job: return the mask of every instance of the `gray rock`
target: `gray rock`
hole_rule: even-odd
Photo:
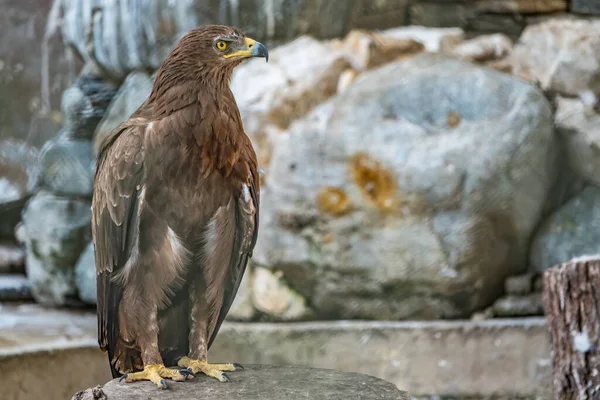
[[[31,293],[31,287],[29,282],[25,276],[20,274],[0,274],[0,302],[5,301],[14,301],[29,300],[32,298]]]
[[[493,306],[494,315],[497,317],[515,317],[536,316],[543,315],[544,311],[541,293],[534,293],[524,296],[510,295],[497,300]]]
[[[79,258],[75,267],[75,281],[80,299],[89,304],[96,304],[97,300],[96,278],[96,274],[93,242],[90,242],[85,249]]]
[[[593,109],[593,104],[586,104],[586,95],[582,99],[570,98],[572,99],[557,96],[556,101],[557,111],[556,109],[555,119],[558,130],[564,140],[567,159],[572,170],[583,179],[596,185],[600,185],[600,176],[598,172],[600,169],[600,114]]]
[[[146,99],[150,95],[153,85],[153,77],[143,72],[135,71],[128,75],[116,94],[106,112],[103,118],[98,125],[94,134],[94,152],[97,152],[98,145],[102,139],[121,123],[128,119]]]
[[[33,192],[40,173],[40,165],[38,161],[39,152],[36,148],[32,147],[21,141],[11,139],[9,140],[0,140],[0,239],[10,240],[14,240],[14,230],[21,217],[21,211],[27,199]]]
[[[534,271],[540,272],[578,256],[600,253],[600,188],[593,186],[588,186],[578,195],[570,200],[562,207],[544,221],[535,234],[533,238],[530,255],[531,266]]]
[[[80,76],[76,79],[72,87],[68,88],[63,94],[61,108],[65,119],[64,128],[65,134],[70,138],[91,140],[96,127],[104,115],[111,101],[117,92],[117,87],[113,84],[96,75],[95,71],[88,73],[84,70]]]
[[[319,369],[300,366],[281,366],[249,365],[242,371],[231,373],[232,384],[223,384],[213,378],[199,375],[194,380],[178,383],[170,383],[170,390],[165,391],[157,389],[156,385],[150,382],[123,383],[116,379],[109,382],[101,388],[107,399],[120,399],[124,400],[141,398],[152,400],[192,399],[197,398],[208,400],[226,399],[231,400],[289,400],[303,398],[318,400],[375,399],[410,400],[410,396],[407,392],[401,391],[392,383],[372,376],[349,372],[343,372],[327,369]],[[84,392],[78,392],[72,400],[80,400],[88,398]],[[88,391],[99,390],[95,388]]]
[[[362,75],[343,93],[315,109],[308,117],[293,124],[288,135],[282,137],[275,147],[268,180],[262,191],[261,229],[253,261],[262,267],[281,270],[290,287],[305,297],[320,317],[382,319],[464,317],[490,304],[502,290],[505,277],[525,271],[529,237],[540,217],[541,210],[556,176],[556,149],[551,110],[541,91],[524,81],[438,54],[421,54],[407,61],[390,64]]]
[[[529,273],[520,275],[508,277],[505,281],[505,290],[507,294],[516,295],[523,295],[531,293],[532,289],[533,275]]]
[[[44,169],[40,182],[40,189],[45,189],[57,195],[91,197],[93,192],[93,179],[94,175],[95,161],[92,149],[92,144],[89,140],[75,139],[69,138],[68,131],[63,131],[58,137],[46,143],[41,152],[41,163]]]
[[[381,29],[404,25],[407,4],[397,0],[385,0],[374,2],[370,0],[330,0],[326,2],[318,0],[274,0],[267,3],[258,0],[232,1],[227,0],[187,1],[124,1],[92,0],[82,3],[63,2],[64,18],[61,27],[65,42],[74,46],[86,61],[90,56],[90,48],[96,61],[111,75],[117,78],[124,78],[133,70],[156,70],[170,51],[175,41],[186,32],[200,25],[215,23],[240,27],[250,36],[269,45],[286,42],[304,34],[321,38],[341,37],[353,28]],[[92,22],[92,10],[100,6],[104,12],[94,15],[94,29],[93,46],[86,46],[86,34]],[[124,30],[118,27],[127,26]]]
[[[93,75],[82,74],[69,89],[64,92],[62,100],[62,107],[65,118],[64,126],[56,137],[45,144],[41,151],[40,157],[43,172],[38,187],[60,195],[91,197],[93,188],[93,178],[95,162],[92,150],[92,138],[96,127],[116,92],[116,88],[112,85]]]
[[[256,311],[252,303],[252,286],[251,288],[253,273],[253,268],[252,264],[249,264],[246,269],[234,300],[226,317],[227,320],[236,321],[251,321],[256,314]]]
[[[27,275],[31,283],[33,295],[37,302],[46,305],[64,305],[71,299],[75,298],[77,293],[75,282],[75,265],[85,247],[91,239],[90,218],[91,220],[91,201],[56,196],[42,190],[29,201],[23,213],[23,227],[22,238],[27,250],[26,267]]]

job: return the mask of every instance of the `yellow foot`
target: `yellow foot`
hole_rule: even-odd
[[[186,356],[180,359],[178,363],[179,367],[187,368],[188,373],[196,374],[201,372],[208,376],[215,378],[222,382],[230,382],[230,378],[223,371],[234,371],[243,369],[242,365],[236,363],[220,364],[210,364],[205,361],[197,360],[193,360]],[[181,370],[182,372],[187,370]]]
[[[166,381],[162,378],[170,379],[177,381],[183,381],[187,379],[189,374],[188,372],[184,370],[180,371],[176,369],[167,368],[162,364],[156,364],[152,365],[146,365],[143,371],[126,374],[119,379],[127,382],[131,382],[143,380],[148,380],[156,384],[161,389],[167,389],[168,387]]]

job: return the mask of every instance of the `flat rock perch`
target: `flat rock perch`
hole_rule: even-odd
[[[247,365],[244,370],[230,373],[231,383],[223,383],[200,374],[192,380],[184,382],[169,382],[169,390],[160,390],[150,382],[125,383],[115,379],[100,387],[92,388],[75,394],[71,400],[128,400],[133,399],[156,400],[182,400],[187,399],[218,400],[248,400],[259,399],[264,400],[321,399],[334,400],[363,399],[410,400],[410,394],[397,389],[395,385],[379,378],[357,373],[349,373],[326,369],[319,369],[297,366],[281,366]]]

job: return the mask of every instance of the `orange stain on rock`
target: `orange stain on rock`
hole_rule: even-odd
[[[335,187],[326,187],[321,190],[317,197],[317,202],[322,211],[333,215],[340,216],[350,211],[352,207],[349,197],[342,189]]]
[[[357,153],[350,159],[350,168],[352,176],[364,195],[382,211],[387,212],[395,210],[398,206],[398,202],[395,196],[396,188],[396,181],[391,172],[387,169],[378,161],[373,159],[364,153]]]

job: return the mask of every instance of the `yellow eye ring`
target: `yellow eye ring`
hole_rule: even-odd
[[[218,41],[216,46],[217,46],[218,49],[221,50],[221,51],[226,49],[227,48],[227,44],[226,42],[221,40],[222,41]]]

